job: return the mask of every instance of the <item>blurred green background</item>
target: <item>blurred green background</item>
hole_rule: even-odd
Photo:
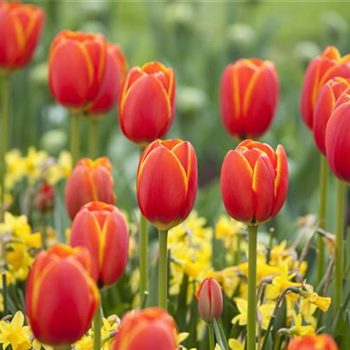
[[[280,143],[286,148],[290,165],[290,189],[287,203],[276,220],[269,224],[277,227],[277,233],[281,238],[289,235],[298,216],[318,212],[318,156],[311,134],[301,121],[299,110],[299,99],[304,71],[310,59],[321,53],[324,47],[330,44],[336,45],[344,55],[350,49],[350,5],[346,2],[295,2],[279,1],[205,2],[151,1],[145,2],[91,1],[36,1],[35,4],[44,8],[46,15],[44,34],[34,60],[29,67],[14,74],[11,89],[12,96],[11,115],[12,128],[11,145],[25,151],[30,144],[56,155],[63,149],[68,149],[69,116],[64,108],[60,107],[51,96],[47,82],[47,57],[51,41],[59,30],[66,29],[101,32],[112,42],[118,42],[124,50],[129,66],[142,65],[148,61],[157,60],[175,68],[177,83],[177,108],[175,122],[167,137],[187,139],[195,146],[199,162],[199,175],[200,189],[196,205],[197,210],[212,223],[224,212],[218,182],[222,160],[229,149],[234,148],[238,142],[226,132],[221,122],[218,97],[221,74],[226,65],[242,57],[257,57],[272,60],[276,64],[280,81],[280,99],[277,112],[271,128],[261,140],[275,147]],[[100,155],[108,155],[113,162],[119,207],[131,212],[137,205],[135,191],[135,178],[139,152],[136,146],[123,137],[118,125],[116,109],[100,121]],[[333,228],[334,208],[333,183],[330,189],[329,229]],[[86,150],[88,132],[83,132]]]

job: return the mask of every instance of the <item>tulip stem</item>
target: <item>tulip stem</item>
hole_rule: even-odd
[[[158,261],[159,266],[158,287],[158,306],[166,310],[167,310],[167,269],[168,265],[167,256],[167,246],[168,232],[166,229],[165,231],[159,230],[159,263]]]
[[[140,254],[139,258],[140,272],[140,305],[144,305],[145,293],[148,289],[148,227],[148,223],[146,218],[140,212],[140,230],[139,228],[140,235],[139,240],[140,238]]]
[[[209,323],[208,324],[209,341],[209,348],[210,350],[214,350],[215,348],[215,341],[214,330],[213,323],[211,322]]]
[[[345,185],[343,181],[337,180],[337,195],[336,234],[336,238],[335,257],[336,255],[335,264],[335,280],[334,289],[335,287],[334,296],[334,316],[338,312],[340,308],[342,303],[343,271],[343,244],[344,222],[345,198]]]
[[[93,159],[95,159],[98,155],[98,118],[94,117],[90,117],[89,120],[89,134],[90,132],[89,139],[89,156]]]
[[[247,350],[255,350],[256,344],[256,294],[257,254],[257,241],[258,225],[250,225],[249,228],[248,243],[249,247],[248,258],[248,316],[247,339]]]
[[[94,316],[93,325],[93,336],[94,350],[101,350],[101,337],[102,317],[102,308],[100,302],[97,306],[96,311]]]
[[[320,186],[319,195],[319,228],[324,229],[325,227],[326,216],[327,204],[327,195],[328,173],[328,167],[327,160],[325,156],[321,154],[320,165],[320,181],[319,188]],[[317,280],[318,284],[320,284],[324,276],[325,268],[325,245],[324,238],[320,234],[318,237],[318,264],[317,262],[318,267]]]
[[[1,223],[4,219],[5,201],[5,186],[6,164],[6,154],[8,150],[9,123],[9,102],[10,96],[9,91],[10,81],[8,75],[2,74],[1,85],[1,108],[1,141],[0,172],[0,184],[1,188],[0,201],[0,219]]]
[[[79,126],[79,114],[73,112],[71,116],[71,130],[70,149],[72,158],[73,166],[75,166],[79,158],[79,141],[80,137]]]

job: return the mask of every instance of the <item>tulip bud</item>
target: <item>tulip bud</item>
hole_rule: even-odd
[[[335,342],[331,336],[327,334],[323,334],[321,335],[299,337],[292,340],[291,341],[288,347],[288,350],[338,350],[338,348]]]
[[[43,182],[40,186],[38,190],[34,199],[34,209],[40,212],[47,212],[52,210],[54,206],[55,196],[55,192],[54,187],[47,183],[48,182]]]
[[[97,99],[103,80],[105,70],[107,45],[102,34],[88,34],[81,32],[74,32],[66,30],[59,33],[54,39],[50,49],[49,60],[49,81],[51,92],[60,104],[72,109],[85,110],[93,102]]]
[[[288,167],[287,158],[283,147],[280,144],[275,152],[269,145],[249,140],[245,140],[238,145],[236,149],[228,152],[224,160],[221,171],[221,189],[223,201],[227,211],[233,219],[249,224],[259,224],[269,220],[277,214],[283,205],[287,196],[288,184]]]
[[[172,317],[165,311],[159,308],[154,307],[146,309],[130,312],[123,317],[120,328],[117,334],[113,350],[134,350],[138,349],[167,350],[178,350],[176,324]]]
[[[168,68],[157,62],[146,63],[142,68],[134,67],[128,72],[123,85],[119,105],[119,121],[121,129],[125,136],[130,140],[138,144],[145,145],[153,141],[158,138],[162,138],[167,132],[171,126],[174,118],[175,110],[175,76],[172,68]]]
[[[314,121],[313,130],[315,142],[318,148],[322,154],[326,155],[326,147],[325,142],[326,130],[329,119],[332,113],[339,98],[350,86],[350,81],[339,77],[327,81],[320,90],[317,99],[315,107],[314,116]]]
[[[88,158],[84,158],[79,161],[75,167],[67,181],[65,192],[65,200],[68,214],[72,221],[82,206],[92,201],[100,201],[109,204],[114,204],[115,199],[114,188],[114,183],[112,175],[112,166],[107,156],[94,161]]]
[[[70,243],[73,247],[80,246],[84,247],[89,251],[92,261],[92,275],[100,287],[110,285],[116,282],[122,275],[127,264],[128,256],[129,237],[127,224],[122,214],[115,206],[99,202],[92,202],[82,207],[74,219],[71,230]]]
[[[26,292],[26,309],[32,331],[35,337],[43,343],[58,346],[71,344],[79,339],[88,331],[97,306],[99,302],[99,295],[97,287],[89,274],[91,263],[88,252],[83,248],[73,248],[62,245],[56,245],[48,251],[41,251],[36,258],[29,275]]]
[[[252,137],[256,137],[262,135],[268,128],[275,114],[279,92],[277,73],[273,63],[269,61],[264,61],[257,59],[241,59],[233,64],[228,65],[224,71],[221,81],[220,98],[221,112],[223,123],[229,133],[233,136],[244,138],[248,135]]]
[[[106,66],[102,82],[98,96],[96,100],[89,108],[87,112],[94,115],[103,114],[107,113],[114,107],[117,102],[119,98],[122,82],[126,69],[126,60],[124,56],[123,52],[118,44],[107,44]]]
[[[217,281],[212,278],[206,278],[202,283],[196,293],[196,297],[198,302],[198,308],[200,317],[207,323],[212,323],[213,319],[217,319],[221,317],[222,312],[223,308],[223,303],[222,290],[220,285]]]
[[[197,189],[197,160],[195,152],[192,146],[189,142],[176,139],[164,141],[156,140],[147,147],[140,158],[137,177],[137,196],[140,209],[143,215],[155,226],[160,230],[168,230],[176,226],[186,219],[193,207],[195,201]]]
[[[0,70],[11,71],[22,67],[29,63],[33,55],[41,34],[44,20],[44,14],[42,10],[32,5],[15,2],[0,1]]]
[[[350,67],[348,64],[350,61],[350,55],[348,55],[341,57],[338,50],[332,46],[328,46],[321,55],[313,59],[308,66],[305,76],[302,90],[301,101],[301,112],[303,120],[309,129],[313,129],[314,115],[314,110],[319,92],[323,85],[333,78],[337,77],[350,78]]]

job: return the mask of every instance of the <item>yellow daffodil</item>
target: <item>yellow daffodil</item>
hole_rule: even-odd
[[[211,277],[215,279],[221,284],[226,295],[227,295],[230,299],[237,288],[241,280],[239,276],[239,270],[237,266],[232,266],[234,267],[229,267],[219,271],[210,271],[207,276],[207,277]]]
[[[44,344],[40,342],[36,339],[35,338],[32,342],[32,349],[35,350],[43,350],[41,349],[50,350],[54,350],[54,348],[48,345]]]
[[[294,324],[290,329],[290,331],[293,335],[302,336],[314,335],[315,333],[315,327],[312,325],[303,325],[302,322],[302,315],[300,314],[297,315],[294,309],[292,312],[293,324]]]

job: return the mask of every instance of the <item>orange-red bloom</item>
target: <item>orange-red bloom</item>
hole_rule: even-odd
[[[350,55],[348,55],[341,57],[338,50],[332,46],[328,46],[321,55],[313,59],[308,66],[305,76],[302,90],[301,101],[301,112],[303,120],[309,129],[313,129],[314,114],[314,110],[318,95],[320,90],[325,83],[331,79],[337,77],[350,78],[350,68],[349,64],[350,60]]]
[[[53,186],[46,182],[42,182],[40,186],[35,195],[34,202],[33,204],[35,209],[36,210],[44,213],[50,211],[54,208],[55,194],[55,190]]]
[[[100,202],[91,202],[80,209],[74,220],[72,226],[70,239],[70,243],[73,247],[80,246],[84,247],[89,251],[92,261],[92,275],[100,287],[110,285],[116,282],[122,275],[126,266],[128,258],[129,237],[127,224],[122,214],[115,206]]]
[[[167,312],[162,309],[154,307],[142,310],[138,310],[134,312],[130,312],[122,319],[120,331],[117,333],[114,346],[114,350],[134,350],[138,349],[147,350],[178,350],[176,325],[174,320]]]
[[[98,96],[96,100],[89,108],[88,111],[89,114],[104,114],[110,111],[114,107],[118,100],[120,93],[122,83],[126,69],[126,60],[122,50],[118,44],[112,44],[107,44],[107,48],[106,65],[102,83],[100,89]]]
[[[28,278],[26,293],[26,309],[32,331],[35,337],[46,344],[57,345],[63,345],[70,344],[78,340],[86,333],[89,328],[97,306],[99,301],[99,294],[96,286],[89,274],[91,266],[91,262],[88,252],[83,248],[72,248],[68,246],[58,245],[52,248],[48,251],[42,251],[36,258]]]
[[[350,81],[339,77],[337,77],[328,81],[321,89],[318,95],[315,107],[314,116],[314,121],[313,130],[315,142],[318,148],[322,154],[326,155],[326,148],[325,141],[326,131],[327,125],[332,113],[339,98],[350,86]]]
[[[273,63],[269,61],[265,61],[257,59],[241,59],[232,64],[228,65],[224,71],[221,81],[220,97],[221,105],[221,114],[224,125],[231,135],[245,138],[247,136],[256,137],[263,134],[268,128],[275,114],[279,92],[278,81],[278,77]]]
[[[164,141],[156,140],[147,147],[140,158],[137,177],[137,196],[140,209],[143,215],[155,226],[161,230],[167,230],[179,224],[186,219],[193,207],[195,201],[197,189],[197,161],[196,154],[192,146],[189,142],[176,139]]]
[[[54,39],[50,49],[49,62],[49,82],[52,93],[59,103],[69,108],[82,110],[88,108],[90,104],[96,100],[100,91],[105,71],[107,46],[103,35],[99,34],[88,34],[81,32],[75,32],[66,30],[59,33]]]
[[[125,136],[130,140],[138,144],[146,144],[164,136],[170,128],[173,121],[175,110],[175,75],[172,68],[168,68],[157,62],[146,63],[142,68],[134,67],[128,72],[123,85],[119,105],[119,121],[121,129]]]
[[[321,334],[323,335],[308,336],[300,338],[293,339],[290,343],[288,347],[288,350],[338,350],[338,348],[335,342],[331,336],[327,334]]]
[[[215,319],[220,318],[222,313],[223,307],[223,303],[222,290],[220,285],[217,281],[212,278],[206,278],[202,283],[196,293],[196,297],[198,302],[198,308],[200,317],[206,322],[211,322]]]
[[[40,37],[44,20],[44,15],[42,10],[32,5],[24,4],[16,1],[14,2],[0,1],[0,69],[7,70],[12,70],[20,68],[26,65],[31,59]]]
[[[286,198],[288,187],[288,164],[286,155],[283,147],[280,144],[275,152],[269,145],[249,140],[245,140],[238,145],[236,149],[228,152],[224,160],[221,171],[221,189],[223,201],[227,211],[232,218],[242,222],[259,224],[268,220],[275,216],[284,204]]]
[[[115,200],[114,187],[114,183],[112,175],[112,165],[107,157],[103,157],[94,161],[88,158],[84,158],[79,161],[75,167],[67,182],[65,192],[65,200],[68,214],[72,221],[82,206],[92,201],[100,201],[109,204],[114,204]]]

